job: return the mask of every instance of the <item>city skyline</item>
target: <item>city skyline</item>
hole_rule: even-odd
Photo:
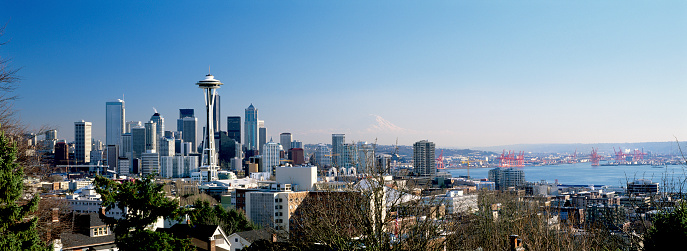
[[[561,2],[532,1],[515,3],[501,1],[416,3],[401,1],[350,1],[339,3],[291,1],[239,2],[212,2],[201,6],[188,2],[169,3],[163,6],[135,2],[113,3],[70,2],[60,3],[24,1],[0,3],[0,14],[7,22],[0,56],[12,59],[11,66],[20,69],[19,100],[15,104],[22,122],[34,129],[46,124],[58,130],[58,139],[74,139],[74,121],[92,121],[92,137],[106,142],[106,102],[122,98],[126,104],[126,121],[147,122],[156,107],[170,129],[179,109],[192,108],[200,115],[205,106],[195,82],[209,72],[223,81],[220,119],[242,115],[250,103],[260,110],[260,119],[268,123],[267,140],[289,131],[295,139],[309,144],[330,143],[332,134],[345,134],[347,140],[373,142],[408,145],[426,138],[440,147],[478,147],[513,144],[566,143],[659,142],[687,139],[687,118],[682,110],[687,103],[681,96],[687,92],[687,35],[680,31],[687,29],[687,2],[673,1],[655,3],[616,1],[599,3],[591,1]],[[204,122],[204,114],[196,118]]]

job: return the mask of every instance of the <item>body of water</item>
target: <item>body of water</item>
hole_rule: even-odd
[[[550,182],[554,182],[557,180],[560,184],[575,185],[593,185],[626,186],[627,182],[637,179],[648,179],[654,182],[659,182],[662,187],[666,185],[671,186],[677,183],[683,182],[687,173],[687,167],[680,165],[670,165],[660,168],[656,168],[649,165],[615,166],[591,166],[590,162],[584,163],[541,166],[528,166],[520,168],[524,171],[525,180],[529,182],[535,182],[543,180]],[[474,179],[488,178],[488,171],[493,168],[479,168],[477,169],[470,169],[470,176]],[[467,169],[445,169],[454,177],[467,175]]]

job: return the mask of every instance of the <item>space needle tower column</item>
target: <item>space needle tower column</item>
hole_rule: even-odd
[[[205,93],[206,115],[206,128],[203,142],[204,142],[202,158],[200,169],[201,175],[204,181],[210,181],[217,180],[217,172],[218,168],[216,148],[214,142],[214,132],[215,130],[213,121],[213,110],[214,106],[216,91],[223,83],[215,79],[213,75],[207,74],[205,79],[200,81],[196,84],[199,88],[203,89]]]

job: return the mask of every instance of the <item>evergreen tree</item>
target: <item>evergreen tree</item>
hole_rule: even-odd
[[[659,214],[654,221],[653,225],[645,235],[644,238],[644,250],[670,250],[678,247],[679,243],[687,238],[687,203],[681,201],[672,211]]]
[[[36,230],[36,223],[38,218],[28,216],[38,208],[39,197],[35,196],[24,204],[20,205],[16,202],[21,199],[24,193],[23,179],[24,177],[23,167],[17,163],[17,150],[16,143],[13,142],[6,136],[4,131],[0,131],[0,250],[49,250],[50,248],[41,241]]]
[[[226,234],[229,235],[233,233],[253,230],[257,228],[251,221],[247,219],[245,214],[235,209],[226,210],[220,205],[211,206],[209,202],[202,200],[197,200],[194,204],[194,209],[188,211],[189,218],[192,224],[219,225]]]
[[[122,218],[109,217],[101,213],[100,218],[113,229],[117,246],[121,250],[148,250],[145,248],[158,247],[162,250],[193,250],[189,239],[178,239],[163,233],[149,231],[144,228],[157,221],[159,217],[177,218],[182,211],[178,206],[178,201],[167,198],[163,190],[163,184],[156,184],[149,176],[140,180],[119,182],[111,180],[98,175],[95,179],[94,184],[103,201],[102,206],[109,210],[116,207],[122,210],[123,214]],[[141,246],[142,237],[147,241],[147,246]]]

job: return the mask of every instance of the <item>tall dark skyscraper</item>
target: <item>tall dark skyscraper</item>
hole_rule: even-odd
[[[337,167],[341,167],[343,166],[343,162],[344,150],[343,146],[345,142],[345,135],[343,134],[332,134],[332,162],[333,166]]]
[[[183,132],[181,136],[184,142],[191,142],[194,150],[197,145],[197,124],[198,123],[197,119],[194,115],[194,109],[180,109],[179,112],[180,116],[177,122],[177,131]]]
[[[177,121],[177,131],[183,131],[183,118],[191,117],[191,118],[195,117],[194,114],[194,109],[179,109],[179,118]]]
[[[241,117],[239,116],[228,116],[227,119],[227,136],[232,139],[239,143],[241,143]]]
[[[214,130],[213,134],[217,133],[222,130],[220,130],[221,123],[220,104],[220,96],[219,94],[215,94],[215,101],[213,105],[213,120],[212,122],[214,126]]]

